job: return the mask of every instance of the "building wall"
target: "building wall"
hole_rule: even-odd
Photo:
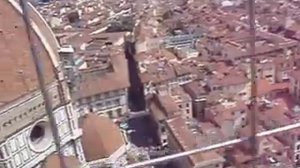
[[[128,96],[127,89],[119,89],[121,90],[117,90],[109,92],[103,93],[90,97],[81,99],[76,102],[77,110],[79,111],[80,115],[84,115],[86,112],[90,112],[94,113],[98,115],[104,115],[110,118],[116,118],[124,116],[127,113],[128,109]]]
[[[245,111],[242,112],[244,113],[238,112],[234,112],[237,113],[236,116],[235,120],[234,121],[234,129],[235,133],[237,131],[244,126],[248,125],[247,124],[247,115]]]
[[[160,137],[161,145],[164,146],[168,146],[168,133],[169,135],[166,125],[167,124],[163,121],[158,121],[158,127],[157,132],[159,139]]]
[[[289,90],[290,90],[290,94],[298,101],[300,101],[300,81],[292,77],[290,77],[290,82],[291,84]]]
[[[226,138],[230,138],[234,137],[235,133],[234,128],[234,121],[232,120],[226,120],[222,122],[221,129],[222,132]]]
[[[268,63],[257,64],[256,73],[256,78],[259,79],[265,79],[269,81],[270,83],[274,83],[276,78],[276,69],[272,62],[266,62]],[[250,65],[248,64],[246,65],[247,69],[247,76],[250,80],[251,76],[251,72]]]
[[[275,66],[269,67],[267,68],[263,67],[263,64],[262,67],[260,67],[257,71],[257,78],[260,79],[267,79],[269,82],[274,83],[275,83],[276,74],[275,73]]]
[[[183,157],[172,161],[173,164],[171,165],[174,165],[174,168],[193,168],[193,167],[189,159],[187,158],[189,157]],[[178,143],[176,139],[172,134],[171,132],[168,136],[168,142],[170,149],[177,152],[181,152],[181,148]],[[170,132],[170,130],[167,131]]]
[[[271,150],[272,152],[273,148],[273,144],[269,142],[266,138],[261,138],[260,142],[259,140],[258,149],[258,155],[260,155],[264,154],[266,150]],[[249,146],[250,148],[252,147],[250,146]],[[276,152],[276,149],[275,150]]]
[[[191,99],[190,101],[176,102],[176,105],[177,103],[179,108],[181,112],[181,113],[186,119],[190,119],[193,118],[192,108],[192,104]]]
[[[154,38],[156,39],[147,39],[146,42],[146,49],[148,50],[155,49],[159,48],[162,43],[162,39],[158,38]]]
[[[207,98],[206,95],[198,95],[190,88],[186,85],[183,86],[183,87],[185,91],[186,92],[188,93],[192,100],[192,116],[195,118],[202,120],[204,120],[204,111],[206,103]],[[203,88],[198,88],[201,89]]]
[[[206,97],[204,98],[205,97],[198,99],[194,99],[192,103],[193,117],[198,118],[196,119],[204,120],[204,112],[206,101]]]
[[[232,85],[224,86],[220,86],[209,84],[207,85],[209,86],[211,90],[217,90],[223,92],[223,93],[228,95],[232,95],[241,96],[239,97],[243,98],[248,95],[247,91],[248,85],[248,83],[244,83],[242,84]],[[241,95],[239,94],[243,93],[246,95]]]
[[[279,82],[283,82],[287,80],[288,78],[289,80],[289,78],[288,74],[293,70],[289,69],[291,70],[281,71],[276,72],[276,81]]]
[[[39,91],[36,91],[21,98],[9,104],[8,104],[1,109],[0,110],[0,129],[1,133],[0,138],[0,143],[3,137],[4,138],[10,135],[17,130],[31,124],[36,120],[43,117],[46,114],[44,101]],[[58,89],[56,84],[53,84],[47,88],[50,90],[49,95],[52,101],[52,105],[55,109],[60,103],[60,102],[58,94]]]
[[[294,145],[294,150],[293,150],[295,161],[296,161],[300,160],[300,138],[299,140],[300,137],[296,136],[294,136],[293,140],[294,138],[294,143],[293,147]]]
[[[200,162],[199,161],[196,165],[192,164],[191,160],[187,157],[183,157],[177,159],[172,162],[174,166],[174,168],[222,168],[223,166],[223,158],[222,160],[216,159],[218,160],[204,160]],[[167,131],[171,133],[168,134],[168,139],[169,147],[173,150],[177,152],[181,152],[181,147],[178,143],[178,142],[170,130]]]

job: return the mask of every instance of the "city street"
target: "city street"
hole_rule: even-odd
[[[151,122],[151,120],[149,116],[143,116],[145,117],[141,117],[128,120],[129,128],[135,130],[135,132],[132,132],[130,137],[132,142],[139,147],[156,146],[160,143],[158,143],[158,138],[155,133],[155,129],[156,130]]]

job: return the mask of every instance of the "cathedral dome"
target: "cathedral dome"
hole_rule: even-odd
[[[60,160],[57,154],[53,154],[49,156],[48,156],[44,163],[43,164],[42,168],[61,168],[60,164]],[[73,156],[64,156],[63,159],[64,157],[64,162],[66,166],[66,168],[80,168],[81,166],[81,165],[77,158]]]
[[[38,89],[38,82],[34,64],[33,61],[30,50],[30,45],[26,31],[24,22],[20,13],[12,4],[9,0],[1,0],[0,3],[0,94],[0,106],[11,102],[33,91]],[[33,36],[33,42],[36,47],[38,51],[38,55],[42,64],[43,72],[47,85],[48,84],[54,81],[54,70],[53,61],[40,36],[36,32],[32,30]]]
[[[87,162],[88,161],[92,161],[108,157],[120,148],[124,143],[121,131],[120,130],[115,123],[108,118],[107,117],[99,116],[90,113],[88,114],[82,118],[81,127],[83,131],[82,140],[83,149],[86,157]]]

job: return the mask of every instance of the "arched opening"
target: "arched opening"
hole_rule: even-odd
[[[45,128],[40,125],[36,125],[32,130],[30,136],[30,138],[31,142],[35,143],[39,143],[43,138],[45,135]]]
[[[34,151],[41,152],[45,150],[49,147],[51,146],[53,139],[51,130],[49,122],[43,121],[41,121],[39,122],[33,126],[29,134],[29,142],[31,147]]]

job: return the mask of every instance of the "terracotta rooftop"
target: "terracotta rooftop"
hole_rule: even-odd
[[[191,97],[184,91],[182,87],[178,86],[179,87],[174,87],[169,90],[169,93],[176,103],[186,102],[191,101]]]
[[[232,68],[229,73],[225,72],[226,73],[216,71],[215,74],[211,75],[208,80],[209,85],[214,86],[212,85],[221,86],[225,86],[236,85],[245,84],[249,82],[249,80],[246,76],[244,72],[240,72],[237,70],[233,70]]]
[[[203,81],[199,80],[195,81],[193,81],[189,83],[184,85],[183,87],[187,93],[189,93],[192,98],[202,98],[202,97],[207,95],[209,93],[205,90]]]
[[[0,3],[0,56],[1,54],[0,61],[0,93],[0,106],[7,103],[12,101],[34,90],[38,90],[38,84],[35,70],[30,50],[29,42],[26,35],[25,26],[21,16],[13,6],[6,0],[1,0]],[[48,54],[48,53],[42,43],[39,39],[35,33],[34,36],[34,42],[38,50],[38,54],[42,64],[43,70],[43,74],[47,83],[54,81],[53,65]]]
[[[153,96],[152,98],[148,100],[148,101],[150,108],[155,115],[159,118],[163,119],[164,118],[172,118],[175,116],[181,115],[181,109],[179,108],[179,104],[186,102],[190,102],[191,100],[190,96],[186,93],[184,91],[180,86],[173,88],[169,88],[168,90],[162,91],[162,93],[154,95]]]
[[[82,139],[82,143],[85,156],[87,161],[94,161],[100,159],[107,158],[115,152],[124,144],[122,134],[117,125],[114,124],[109,118],[89,113],[81,119],[81,127],[83,131]]]
[[[177,58],[172,52],[164,48],[155,48],[153,49],[149,49],[149,50],[137,53],[134,57],[135,57],[136,61],[141,62],[147,63],[152,62],[157,62],[161,59],[165,59],[169,61],[174,60],[178,59]]]
[[[292,123],[292,120],[286,115],[288,112],[288,108],[283,104],[282,106],[280,102],[274,102],[274,103],[273,107],[270,108],[265,110],[261,110],[261,112],[257,115],[260,117],[258,117],[262,124],[268,129],[276,127],[284,126]]]
[[[248,111],[248,109],[245,103],[241,101],[239,102],[227,102],[213,106],[209,107],[206,114],[208,118],[209,119],[213,122],[221,126],[223,121],[228,120],[234,120],[240,116],[247,113]]]
[[[44,162],[42,168],[62,168],[60,164],[60,160],[57,154],[53,154],[49,156],[48,156]],[[63,159],[66,166],[66,167],[63,168],[79,168],[81,167],[81,164],[75,156],[64,156]]]
[[[286,112],[290,117],[300,115],[293,112],[293,108],[298,105],[298,102],[293,97],[293,96],[288,93],[280,93],[282,94],[277,94],[275,98],[271,100],[279,106],[281,106],[281,108],[283,108],[287,110]]]
[[[163,121],[167,119],[167,117],[165,113],[163,108],[161,108],[159,102],[156,101],[152,99],[149,99],[151,100],[147,100],[149,101],[147,102],[149,106],[148,107],[150,110],[151,114],[157,122],[158,121]]]
[[[245,163],[252,160],[252,156],[246,153],[241,149],[237,148],[234,149],[234,150],[227,154],[233,157],[234,159],[235,164],[239,164],[237,165],[244,163]]]
[[[180,117],[176,117],[167,121],[169,127],[172,132],[173,136],[175,137],[181,147],[183,151],[191,150],[197,148],[198,146],[197,142],[193,134],[189,129],[186,124],[184,119]],[[214,151],[200,153],[192,155],[189,157],[194,165],[202,165],[202,164],[207,166],[212,164],[221,163],[225,161],[224,158]]]
[[[157,58],[162,57],[162,54],[159,53],[160,49],[149,49],[148,51],[144,52],[140,52],[136,54],[135,55],[134,57],[137,62],[156,62],[157,60]]]
[[[156,84],[162,82],[163,82],[176,78],[176,75],[173,66],[165,60],[160,61],[155,63],[145,65],[145,67],[146,71],[139,74],[142,82],[145,83],[152,81],[152,82]]]
[[[257,96],[265,96],[265,95],[270,93],[271,89],[270,88],[271,84],[268,80],[264,79],[260,80],[258,80],[257,83]]]
[[[179,113],[180,110],[177,104],[173,98],[169,95],[162,95],[164,96],[158,95],[160,96],[157,96],[159,102],[163,108],[164,109],[164,113],[166,113],[165,115],[169,117],[173,116]]]
[[[116,50],[112,49],[110,57],[111,62],[113,67],[113,71],[102,74],[94,73],[82,73],[82,79],[79,86],[78,91],[74,94],[74,98],[76,99],[83,98],[95,95],[101,93],[112,91],[120,89],[124,89],[129,87],[129,76],[128,72],[127,61],[122,50]]]

